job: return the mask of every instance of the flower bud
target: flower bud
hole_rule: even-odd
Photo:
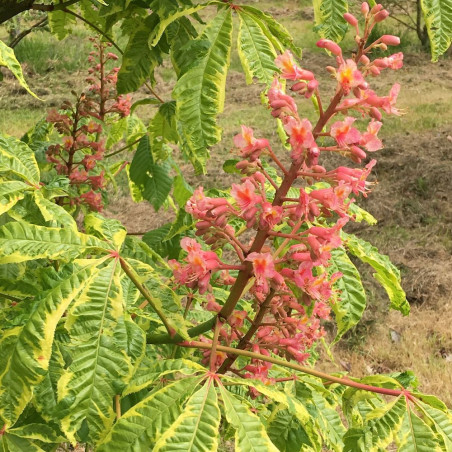
[[[342,55],[342,51],[340,47],[334,42],[330,40],[326,39],[322,39],[318,41],[316,45],[321,48],[326,48],[324,49],[328,50],[335,55],[338,56]]]
[[[317,80],[312,80],[308,83],[307,87],[309,91],[313,91],[314,90],[318,87],[319,83]]]
[[[372,118],[374,118],[379,121],[382,119],[382,115],[380,111],[375,107],[371,107],[369,113]]]
[[[371,66],[370,71],[373,76],[376,76],[380,75],[380,70],[379,68],[375,66]]]
[[[396,36],[392,35],[384,35],[380,38],[381,40],[381,42],[387,45],[392,46],[398,46],[400,43],[400,38]]]
[[[362,64],[367,65],[370,63],[370,59],[365,55],[362,55],[359,60]]]
[[[376,4],[370,11],[373,15],[377,13],[383,9],[383,5],[381,4]]]
[[[343,16],[346,21],[352,26],[357,26],[358,22],[357,18],[352,14],[348,13],[345,13]]]
[[[336,76],[336,68],[335,68],[331,66],[327,66],[326,69],[329,73],[335,76]]]
[[[307,84],[304,82],[296,82],[291,88],[291,90],[297,92],[302,90],[305,89]]]
[[[362,149],[357,146],[354,146],[354,145],[350,147],[350,151],[352,155],[353,156],[358,158],[359,159],[364,159],[366,158],[366,154]]]
[[[369,4],[367,2],[363,2],[361,6],[361,12],[365,17],[369,12]]]
[[[384,21],[389,15],[389,13],[387,10],[383,10],[379,12],[374,16],[374,21],[377,23]]]

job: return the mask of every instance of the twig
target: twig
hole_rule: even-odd
[[[144,136],[149,135],[146,133],[136,140],[130,144],[123,147],[111,153],[104,156],[104,158],[106,158],[111,157],[123,151],[128,149],[138,143]]]
[[[32,5],[30,9],[34,10],[51,12],[53,11],[64,10],[68,7],[74,4],[79,2],[81,0],[69,0],[69,1],[55,5],[34,4]]]
[[[23,31],[14,38],[9,45],[10,48],[14,48],[21,40],[29,34],[36,28],[38,28],[46,25],[48,18],[44,17],[33,25],[28,29]]]
[[[116,416],[116,420],[119,420],[121,416],[121,410],[120,399],[120,395],[115,395],[115,404]]]

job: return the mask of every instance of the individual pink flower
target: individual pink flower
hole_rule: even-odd
[[[103,188],[105,184],[105,173],[103,170],[99,175],[93,176],[89,176],[88,178],[90,182],[92,187],[94,190]]]
[[[352,124],[355,122],[356,118],[351,117],[347,117],[342,121],[338,121],[333,124],[330,131],[331,136],[336,140],[337,144],[341,147],[348,147],[349,144],[359,143],[361,137],[360,133],[357,129],[352,127]]]
[[[62,138],[62,142],[65,149],[69,149],[72,148],[73,144],[74,144],[74,140],[72,136],[66,136]]]
[[[98,211],[102,211],[103,207],[101,194],[90,190],[89,192],[81,194],[80,196],[81,200],[87,204],[92,210]]]
[[[372,152],[382,149],[383,146],[381,140],[377,136],[382,124],[381,122],[372,120],[368,125],[367,130],[361,137],[360,141],[360,145],[365,147],[367,151]]]
[[[384,102],[383,103],[382,108],[387,114],[391,114],[396,115],[398,116],[402,114],[400,110],[395,107],[396,102],[400,91],[400,85],[396,83],[392,87],[388,96],[384,98]]]
[[[251,157],[251,160],[255,160],[263,149],[270,147],[268,140],[264,139],[255,139],[253,129],[242,125],[242,133],[235,135],[233,140],[235,145],[240,151],[241,157]]]
[[[388,57],[387,58],[388,62],[388,66],[390,69],[397,70],[403,67],[403,60],[404,56],[402,52],[398,52],[398,53],[392,55]]]
[[[312,132],[312,125],[308,119],[299,120],[293,117],[288,117],[284,125],[286,131],[289,135],[289,141],[292,148],[293,152],[292,158],[296,159],[300,157],[303,149],[307,149],[312,147],[316,144]]]
[[[352,188],[348,185],[343,182],[341,182],[337,187],[333,187],[315,190],[309,194],[311,198],[316,200],[325,208],[337,213],[342,217],[347,214],[348,206],[345,202],[346,198],[351,194]]]
[[[279,55],[275,60],[275,64],[281,71],[281,77],[288,80],[312,80],[314,77],[312,72],[304,70],[297,65],[294,58],[292,53],[288,49],[283,54]]]
[[[284,281],[282,277],[275,269],[274,262],[271,253],[261,253],[253,252],[247,256],[246,260],[251,261],[253,266],[253,272],[256,279],[256,285],[259,292],[267,293],[269,289],[268,279],[274,279],[278,284],[282,284]]]
[[[274,206],[268,202],[263,202],[261,208],[262,210],[260,215],[259,222],[259,226],[261,229],[268,230],[272,229],[274,226],[280,222],[282,218],[283,210],[281,206]]]
[[[88,177],[88,173],[85,171],[79,171],[78,169],[74,169],[69,176],[71,183],[75,184],[79,184],[84,183],[87,181]]]
[[[247,178],[244,183],[240,184],[232,184],[231,195],[236,202],[242,214],[244,214],[248,211],[252,210],[257,211],[256,205],[260,203],[262,200],[261,196],[255,193],[256,188],[254,184]]]
[[[368,190],[370,183],[366,181],[366,180],[370,173],[372,168],[376,165],[376,160],[371,160],[364,169],[358,168],[339,167],[332,171],[328,172],[328,176],[333,180],[337,182],[343,182],[350,186],[353,193],[357,194],[362,193],[365,197]]]
[[[356,87],[362,87],[363,89],[367,88],[367,83],[366,83],[362,74],[357,68],[356,64],[352,59],[348,59],[339,66],[336,76],[337,79],[340,84],[345,92],[348,93],[352,89]]]

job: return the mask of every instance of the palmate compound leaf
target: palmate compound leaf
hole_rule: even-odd
[[[309,439],[310,443],[307,444],[315,450],[321,450],[322,439],[318,431],[313,418],[304,405],[295,398],[290,396],[283,391],[266,385],[258,381],[249,379],[241,379],[234,377],[224,376],[223,379],[238,385],[242,385],[254,388],[259,392],[277,404],[281,404],[287,408],[291,414],[295,415],[303,427]]]
[[[227,391],[225,387],[220,384],[219,390],[224,406],[225,415],[227,420],[235,430],[235,452],[278,452],[277,447],[273,444],[268,435],[264,426],[258,416],[252,413],[245,401],[241,400],[236,396]]]
[[[208,156],[208,148],[216,144],[221,139],[221,131],[217,123],[217,115],[223,111],[227,70],[229,66],[232,40],[232,15],[230,7],[220,8],[213,20],[208,24],[199,40],[208,43],[208,47],[205,53],[191,68],[186,71],[178,81],[173,92],[174,97],[177,103],[176,114],[182,141],[185,147],[185,151],[196,168],[198,172],[204,171],[205,160]]]
[[[35,225],[19,221],[8,223],[0,228],[0,264],[11,263],[16,263],[38,259],[50,259],[55,260],[59,259],[67,261],[77,258],[81,254],[90,249],[105,249],[106,243],[92,236],[87,235],[68,228],[53,228]]]
[[[0,173],[5,172],[11,173],[23,179],[27,182],[38,185],[40,181],[40,174],[37,162],[33,150],[26,144],[16,138],[0,134]]]
[[[405,398],[400,396],[383,407],[375,409],[368,413],[362,428],[350,428],[344,437],[344,452],[378,452],[385,449],[391,443],[402,426],[402,424],[406,410]]]
[[[17,60],[14,53],[13,49],[7,46],[4,42],[0,40],[0,66],[4,66],[8,68],[13,74],[19,82],[23,88],[24,88],[33,96],[39,99],[30,89],[24,77],[21,65]]]
[[[373,277],[381,284],[388,294],[391,304],[391,308],[399,311],[404,315],[409,315],[410,307],[403,289],[400,284],[401,279],[399,270],[392,264],[387,256],[379,253],[377,249],[368,242],[351,234],[342,233],[344,244],[347,250],[362,261],[372,266],[376,272]]]
[[[314,0],[314,12],[316,27],[316,29],[322,38],[329,39],[339,43],[343,38],[347,30],[347,24],[343,16],[348,10],[348,4],[347,0]]]
[[[155,390],[123,415],[114,425],[97,448],[97,452],[115,452],[119,450],[123,452],[130,452],[150,450],[164,433],[176,420],[184,409],[184,402],[193,392],[205,377],[185,377]]]
[[[44,219],[49,222],[54,223],[54,225],[59,226],[60,225],[73,230],[77,233],[77,225],[73,217],[61,206],[57,204],[51,200],[45,198],[41,190],[36,190],[33,195],[34,195],[34,200],[40,211]]]
[[[366,305],[366,296],[364,288],[361,282],[360,274],[348,256],[343,248],[338,248],[332,251],[331,268],[331,272],[342,272],[342,277],[335,283],[335,287],[338,291],[338,296],[331,305],[333,312],[334,312],[338,330],[333,343],[336,343],[348,330],[359,322],[364,312]]]
[[[72,362],[58,383],[58,397],[60,402],[57,408],[59,414],[61,429],[72,442],[76,442],[76,433],[85,420],[87,426],[89,442],[98,442],[113,423],[115,415],[113,408],[113,397],[122,392],[133,370],[131,359],[119,345],[122,337],[118,337],[118,324],[123,315],[123,303],[120,279],[120,265],[118,259],[112,259],[108,265],[98,271],[86,286],[69,311],[65,325],[71,339],[70,348]]]
[[[432,61],[437,61],[440,56],[445,53],[452,43],[452,2],[449,0],[421,0],[421,5],[424,15],[425,22],[430,40],[432,57]]]
[[[33,388],[43,380],[48,369],[55,329],[58,322],[70,304],[74,300],[97,273],[96,265],[100,263],[100,259],[94,261],[82,267],[77,267],[49,291],[44,293],[36,303],[35,309],[23,326],[19,326],[3,332],[0,342],[0,417],[7,426],[14,424],[30,399],[32,395]]]
[[[218,450],[218,444],[219,428],[221,417],[216,390],[215,390],[213,378],[208,378],[203,386],[195,393],[190,398],[185,406],[183,411],[176,421],[160,438],[153,450],[155,452],[173,452],[177,451],[190,452],[210,452]]]
[[[238,10],[238,15],[240,19],[240,26],[237,41],[237,46],[238,52],[246,77],[247,84],[251,84],[255,76],[259,81],[268,85],[271,84],[275,74],[278,70],[274,62],[276,56],[276,52],[271,42],[267,37],[259,25],[254,19],[254,17]]]

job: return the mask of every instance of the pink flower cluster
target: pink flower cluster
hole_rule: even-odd
[[[56,172],[68,177],[74,193],[69,200],[69,205],[82,204],[92,210],[101,211],[103,207],[101,190],[105,187],[105,171],[96,169],[97,163],[103,159],[105,152],[105,142],[102,138],[103,126],[108,118],[112,121],[130,114],[130,97],[117,96],[115,87],[119,68],[114,68],[108,71],[107,66],[108,61],[118,60],[116,55],[105,50],[112,44],[102,42],[94,38],[90,38],[97,50],[90,53],[89,60],[94,65],[89,70],[90,75],[86,80],[92,84],[88,89],[87,94],[82,94],[77,97],[75,104],[69,101],[64,101],[59,112],[55,109],[50,110],[47,116],[47,121],[52,124],[61,136],[61,144],[50,145],[46,152],[47,161],[55,165]]]
[[[199,291],[206,296],[206,309],[221,316],[223,307],[215,298],[211,286],[232,286],[231,294],[240,283],[260,322],[251,321],[252,313],[239,308],[239,299],[219,332],[220,343],[231,346],[237,342],[256,353],[279,355],[303,363],[309,356],[309,351],[324,334],[321,322],[329,317],[331,304],[341,298],[334,285],[342,275],[331,270],[332,250],[342,246],[341,229],[354,218],[350,207],[358,195],[367,196],[370,184],[367,179],[376,160],[371,160],[362,168],[339,167],[329,171],[318,162],[322,153],[336,152],[358,164],[367,157],[366,153],[380,150],[383,145],[378,136],[383,113],[398,115],[400,111],[395,106],[400,85],[394,85],[388,96],[380,97],[369,88],[366,76],[377,76],[383,68],[399,69],[402,65],[402,53],[371,61],[367,55],[373,49],[398,44],[398,38],[385,35],[370,45],[365,45],[373,26],[388,16],[380,5],[371,9],[365,3],[363,7],[366,25],[361,38],[357,19],[347,12],[345,19],[356,29],[357,54],[351,59],[343,59],[341,48],[333,41],[321,40],[317,45],[330,51],[336,58],[336,68],[326,68],[336,81],[336,90],[329,106],[324,111],[318,82],[313,73],[298,66],[289,50],[277,57],[276,62],[281,71],[280,77],[276,77],[267,94],[272,115],[282,121],[290,150],[291,167],[287,169],[275,155],[268,140],[255,137],[253,130],[245,126],[233,141],[242,160],[236,165],[244,176],[239,184],[232,184],[229,197],[211,197],[206,195],[202,187],[198,188],[187,203],[186,209],[196,220],[196,235],[214,250],[228,246],[235,251],[237,265],[226,264],[212,251],[204,251],[194,239],[183,239],[182,248],[188,253],[184,263],[171,261],[176,283]],[[313,126],[308,119],[299,117],[295,98],[285,92],[281,78],[293,82],[292,91],[307,98],[315,96],[319,110],[319,121]],[[255,360],[234,372],[268,381],[269,364]],[[282,172],[281,179],[272,176],[263,157],[267,157]],[[242,239],[243,230],[256,230],[254,240]],[[247,328],[253,329],[253,334],[246,344],[241,343]],[[221,366],[227,356],[217,351],[216,365]],[[204,353],[206,361],[210,355],[209,350]],[[367,117],[367,122],[362,128],[361,121]]]

